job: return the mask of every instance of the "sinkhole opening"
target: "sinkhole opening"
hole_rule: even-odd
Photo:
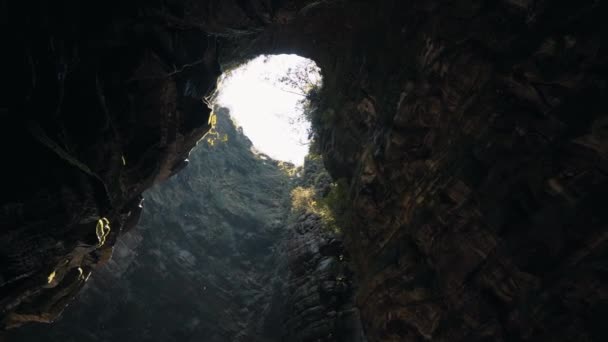
[[[301,167],[308,152],[312,135],[309,117],[314,109],[314,103],[322,84],[321,70],[314,61],[300,56],[284,54],[280,55],[262,55],[243,64],[226,69],[218,82],[218,88],[212,102],[216,106],[228,108],[235,125],[243,130],[244,135],[248,137],[257,151],[276,160],[289,162]]]

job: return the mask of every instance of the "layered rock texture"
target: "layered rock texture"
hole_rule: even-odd
[[[332,187],[331,180],[318,156],[308,155],[298,178],[294,179],[290,212],[287,221],[286,234],[281,241],[279,254],[282,258],[278,264],[287,270],[282,277],[284,284],[273,293],[282,296],[284,304],[280,309],[283,314],[281,341],[366,342],[364,331],[361,325],[360,314],[355,305],[354,296],[356,285],[348,255],[344,248],[342,233],[334,228],[317,204],[325,200]],[[310,190],[308,201],[298,201],[298,189]]]
[[[608,311],[607,260],[608,219],[604,201],[608,188],[607,24],[604,18],[608,4],[598,1],[372,1],[172,0],[168,1],[5,3],[0,15],[6,24],[9,90],[1,93],[2,145],[7,166],[0,213],[0,306],[4,328],[26,321],[52,321],[97,265],[107,260],[118,237],[138,220],[140,192],[182,168],[188,151],[208,128],[209,111],[200,100],[214,87],[221,65],[233,65],[262,53],[296,53],[314,60],[323,71],[324,83],[313,120],[316,146],[331,176],[347,186],[348,225],[343,225],[344,249],[355,274],[354,301],[369,341],[556,340],[604,341],[608,335],[603,318]]]
[[[404,2],[372,6],[367,14],[391,8],[381,24],[375,22],[357,35],[350,50],[362,52],[337,59],[335,69],[320,65],[327,74],[317,124],[321,151],[332,176],[345,178],[350,185],[352,226],[346,228],[347,248],[352,254],[359,279],[357,301],[370,341],[575,340],[603,340],[607,332],[600,318],[607,309],[606,257],[608,252],[607,215],[603,202],[608,189],[606,123],[606,37],[598,14],[606,11],[605,4],[508,2],[490,4],[479,2],[442,4]]]

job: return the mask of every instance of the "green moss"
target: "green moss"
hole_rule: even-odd
[[[351,211],[349,198],[348,183],[343,179],[333,182],[324,167],[322,156],[312,153],[305,158],[305,163],[303,167],[303,175],[298,181],[297,185],[291,192],[292,221],[304,213],[312,213],[320,218],[325,229],[334,233],[341,233],[348,224]]]

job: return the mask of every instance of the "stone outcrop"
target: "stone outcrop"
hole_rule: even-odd
[[[309,210],[298,210],[292,207],[290,223],[287,227],[287,234],[282,243],[281,255],[285,255],[284,264],[287,269],[286,282],[281,290],[286,303],[283,308],[285,320],[282,325],[284,330],[281,341],[305,342],[309,341],[346,342],[366,342],[365,334],[361,325],[359,310],[355,306],[354,297],[356,281],[351,268],[348,254],[344,249],[342,233],[331,230],[324,218]],[[318,201],[328,190],[327,174],[319,160],[310,157],[306,159],[301,178],[297,182],[311,187],[318,195]]]
[[[109,259],[118,235],[134,226],[140,211],[141,193],[152,185],[169,177],[188,155],[189,151],[208,129],[209,110],[201,100],[221,73],[216,58],[215,39],[191,30],[170,29],[151,12],[139,12],[135,4],[112,2],[89,4],[67,1],[55,4],[39,2],[11,2],[3,5],[2,22],[15,29],[2,31],[10,36],[6,42],[11,46],[9,69],[5,75],[10,89],[3,93],[1,108],[2,122],[0,139],[6,163],[3,174],[7,181],[2,193],[0,217],[0,310],[4,327],[31,321],[52,322],[82,286],[87,276],[100,264]]]
[[[281,273],[275,270],[277,255],[276,248],[286,231],[283,225],[288,210],[291,179],[275,160],[253,152],[251,143],[232,123],[226,109],[216,109],[217,125],[214,130],[221,139],[201,142],[191,154],[191,161],[186,169],[168,181],[147,191],[144,214],[138,228],[125,233],[114,246],[114,258],[92,276],[79,299],[55,325],[25,326],[9,335],[16,341],[37,341],[41,335],[59,341],[115,341],[122,340],[145,341],[273,341],[264,335],[263,320],[268,314],[273,288],[270,284],[281,281]],[[269,329],[268,334],[277,334],[277,330]]]
[[[97,341],[116,340],[159,341],[181,340],[230,341],[334,341],[355,342],[364,341],[359,312],[354,306],[355,279],[345,254],[341,234],[329,230],[321,217],[310,211],[291,211],[289,198],[290,190],[296,185],[307,185],[322,193],[331,184],[319,158],[308,158],[300,177],[289,176],[290,166],[253,152],[251,142],[232,125],[226,109],[216,110],[218,124],[214,130],[221,139],[202,142],[192,153],[188,168],[172,179],[147,191],[144,214],[138,228],[123,234],[114,247],[114,257],[91,277],[79,298],[54,325],[27,325],[10,333],[10,340],[37,341],[41,335],[53,341]]]
[[[189,150],[206,130],[209,111],[199,100],[213,88],[221,65],[235,64],[261,53],[296,53],[315,60],[323,72],[324,82],[315,119],[316,144],[332,177],[348,185],[351,223],[344,229],[344,244],[357,279],[355,299],[369,341],[548,340],[605,340],[608,334],[602,320],[607,308],[606,264],[608,219],[603,204],[607,188],[607,98],[606,3],[595,1],[399,1],[172,0],[157,2],[121,2],[48,4],[17,2],[4,5],[1,20],[8,24],[8,91],[2,95],[0,136],[7,165],[0,215],[0,307],[5,327],[25,321],[51,321],[83,284],[83,276],[108,259],[118,235],[136,222],[141,191],[181,168]],[[97,235],[97,225],[103,217],[111,224],[108,236],[103,219]]]
[[[608,248],[606,231],[608,218],[602,204],[608,189],[606,123],[606,52],[598,13],[607,10],[603,5],[503,1],[491,5],[468,1],[457,5],[428,2],[378,5],[366,12],[388,10],[384,22],[371,24],[354,41],[360,53],[337,58],[335,70],[320,64],[327,75],[317,120],[319,146],[332,176],[345,178],[350,186],[352,225],[346,229],[346,249],[351,251],[359,281],[357,301],[368,337],[371,341],[546,340],[603,340],[607,331],[596,317],[607,308],[607,287],[603,266]]]

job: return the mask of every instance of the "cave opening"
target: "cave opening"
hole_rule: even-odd
[[[244,63],[225,68],[224,72],[218,82],[218,88],[212,97],[214,106],[227,108],[233,121],[253,143],[255,149],[262,154],[274,159],[291,163],[298,166],[302,165],[307,154],[312,134],[310,120],[311,112],[315,110],[315,97],[322,85],[321,71],[314,61],[294,54],[283,54],[279,55],[261,55]]]
[[[25,341],[35,341],[39,335],[50,336],[51,340],[61,340],[68,336],[85,340],[95,331],[93,339],[165,340],[202,339],[213,342],[260,339],[266,341],[291,340],[302,328],[315,330],[319,322],[325,321],[327,312],[351,310],[353,305],[349,285],[351,275],[343,254],[337,226],[325,197],[336,198],[338,189],[325,169],[321,156],[309,151],[313,136],[310,118],[318,105],[318,97],[322,83],[321,71],[314,61],[295,55],[263,55],[224,70],[215,93],[205,99],[213,110],[210,119],[211,129],[190,153],[188,165],[170,178],[146,191],[143,214],[137,228],[123,234],[115,246],[112,260],[92,276],[76,305],[70,307],[55,324],[30,326],[12,333],[15,338]],[[295,291],[294,282],[324,289],[316,300],[304,303],[301,299],[284,297],[286,293]],[[292,327],[285,314],[299,307],[301,311],[317,308],[323,309]],[[303,263],[321,271],[296,271]],[[326,327],[321,333],[328,336],[337,332]],[[110,306],[104,304],[110,298],[121,298]],[[83,323],[80,317],[99,317]],[[311,245],[317,252],[307,253]],[[336,324],[347,324],[336,318]]]

